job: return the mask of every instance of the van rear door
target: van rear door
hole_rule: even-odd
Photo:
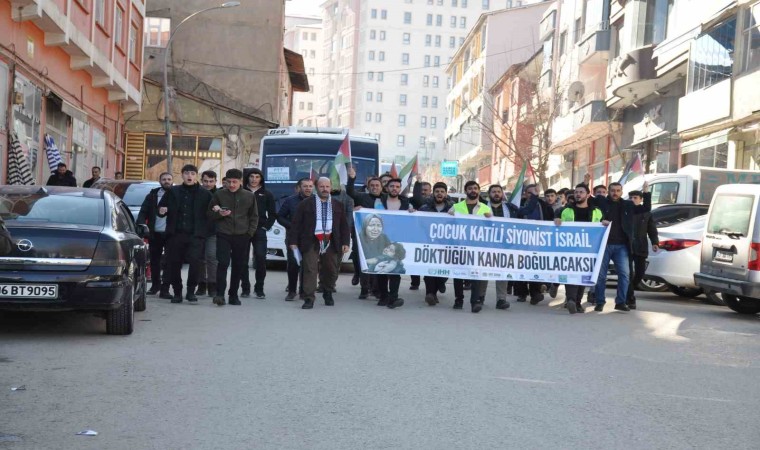
[[[758,204],[758,195],[751,193],[722,193],[719,189],[713,200],[709,213],[708,221],[702,246],[701,265],[702,273],[738,280],[748,280],[749,264],[752,257],[751,244],[755,226]]]

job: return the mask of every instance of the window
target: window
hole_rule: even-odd
[[[382,11],[381,9],[381,18],[382,20],[386,20],[387,18],[387,10],[383,9]]]
[[[306,32],[302,32],[302,40],[307,40],[308,38],[308,33]]]
[[[384,81],[384,73],[382,72],[378,72],[377,75],[377,81],[380,82]]]
[[[439,14],[437,15],[436,16],[436,26],[441,27],[443,22],[443,16]]]
[[[376,113],[375,116],[375,121],[379,123],[382,122],[382,113]]]
[[[718,196],[713,204],[713,210],[710,215],[707,231],[713,233],[724,234],[730,231],[738,233],[741,233],[742,237],[747,237],[750,229],[750,225],[752,221],[753,213],[754,196],[750,195],[724,194]]]
[[[372,114],[371,112],[367,112],[365,115],[365,121],[367,122],[371,122],[372,120]]]
[[[438,106],[438,98],[437,96],[433,96],[431,100],[431,104],[432,108],[437,108]]]
[[[304,110],[305,108],[305,102],[299,102],[299,108],[300,110]]]
[[[452,36],[451,36],[449,40],[449,48],[456,48],[456,37]]]
[[[379,33],[379,40],[383,41],[386,40],[386,32],[383,30],[382,29]]]
[[[458,41],[458,45],[461,46],[464,44],[465,40],[465,38],[464,37],[460,37]]]
[[[375,134],[375,139],[379,142],[381,138],[381,135],[378,133]]]
[[[378,58],[379,61],[385,61],[385,52],[383,51],[379,51]]]
[[[426,35],[425,38],[425,45],[426,47],[430,47],[432,44],[432,35]]]
[[[423,78],[423,87],[429,87],[429,81],[430,77],[428,75],[424,75]]]
[[[488,10],[490,7],[490,0],[482,0],[482,9],[484,10]]]
[[[128,52],[129,60],[133,63],[137,63],[139,55],[138,54],[138,44],[139,46],[138,37],[138,27],[133,23],[130,27],[129,44]]]
[[[419,147],[421,148],[425,148],[426,142],[426,137],[424,136],[420,136],[419,139]]]
[[[424,58],[424,67],[430,67],[431,59],[430,55],[425,55]]]
[[[376,19],[377,17],[377,9],[371,9],[371,17],[372,19]]]
[[[461,18],[460,16],[460,28],[465,29],[466,29],[466,17],[462,16]]]
[[[400,94],[399,99],[399,105],[402,106],[406,106],[407,104],[407,95],[405,94]]]
[[[744,60],[743,71],[752,71],[760,66],[760,3],[756,3],[745,12],[745,19],[742,34],[744,49]]]
[[[458,5],[458,1],[456,0],[451,0],[451,6],[453,7],[457,7]]]
[[[310,111],[314,110],[313,109],[313,102],[309,102],[307,105],[307,109]]]
[[[105,28],[106,22],[106,7],[105,0],[94,0],[94,14],[96,21],[96,23]]]
[[[420,121],[420,127],[423,128],[427,128],[427,117],[425,116],[421,116]]]
[[[432,79],[432,86],[435,88],[439,87],[439,76],[433,76]]]
[[[117,5],[116,9],[114,29],[114,40],[117,46],[123,47],[123,29],[124,11]]]
[[[461,0],[461,7],[463,8],[467,8],[468,4],[468,0]]]
[[[316,55],[315,50],[310,50],[309,53],[310,58],[316,58]]]
[[[574,28],[575,26],[574,33],[574,43],[577,43],[576,44],[580,41],[583,31],[582,22],[582,18],[577,18],[574,23]]]
[[[171,26],[171,19],[154,17],[147,17],[145,21],[145,45],[148,47],[165,47],[169,39]]]
[[[434,61],[433,65],[436,67],[439,67],[440,65],[440,56],[434,56]]]
[[[369,37],[370,40],[375,40],[376,38],[376,31],[374,30],[370,30]]]
[[[648,0],[646,7],[646,21],[644,33],[644,45],[657,44],[665,40],[667,31],[667,24],[669,13],[674,0]],[[592,3],[599,2],[601,7],[601,0],[590,0]]]
[[[440,35],[436,35],[435,38],[435,47],[441,47],[441,37]]]
[[[450,25],[452,28],[456,28],[457,24],[457,17],[455,16],[451,16],[450,19]]]
[[[696,38],[692,45],[691,54],[689,61],[689,77],[688,90],[691,92],[703,89],[730,78],[732,74],[734,52],[735,48],[734,36],[736,25],[736,17],[733,17]]]
[[[371,102],[373,99],[373,93],[371,92],[367,92],[366,95],[366,101],[367,101]]]
[[[421,105],[423,107],[428,107],[429,96],[422,96]]]
[[[374,72],[370,71],[368,72],[367,73],[367,79],[370,81],[374,80]]]
[[[433,22],[433,15],[431,14],[427,14],[426,19],[426,25],[431,26],[432,26]]]
[[[311,33],[310,36],[311,41],[316,41],[317,39],[316,33]]]
[[[400,77],[400,85],[404,86],[407,85],[408,85],[408,74],[402,73]]]
[[[404,114],[399,114],[398,119],[398,126],[406,126],[406,115]]]
[[[564,54],[565,54],[566,49],[567,31],[563,31],[560,35],[559,41],[559,45],[558,49],[559,53],[560,56]]]
[[[430,117],[430,128],[434,128],[433,129],[437,128],[437,118],[435,117]]]
[[[409,53],[402,53],[402,65],[409,65]]]
[[[398,135],[397,138],[397,146],[400,147],[404,147],[405,145],[405,136],[403,135]]]
[[[383,98],[383,93],[381,92],[377,92],[376,95],[376,101],[378,102],[382,102]]]
[[[411,37],[410,33],[403,33],[403,36],[402,41],[404,45],[409,45],[410,43]]]
[[[368,59],[371,61],[375,60],[375,52],[376,51],[372,50],[368,52]]]
[[[412,16],[411,12],[404,12],[403,21],[404,24],[411,24],[412,22]]]

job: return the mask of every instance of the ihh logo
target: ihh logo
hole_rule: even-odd
[[[450,270],[446,269],[429,269],[428,273],[431,275],[436,276],[449,276],[450,272]]]

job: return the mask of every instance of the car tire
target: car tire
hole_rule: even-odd
[[[742,296],[735,296],[737,295],[722,293],[723,299],[728,307],[734,311],[741,314],[755,314],[760,313],[760,299],[756,299]]]
[[[715,292],[705,292],[705,296],[702,302],[713,305],[722,306],[727,306],[722,294]]]
[[[106,316],[106,330],[108,335],[128,335],[132,334],[134,325],[135,297],[134,287],[131,282],[126,286],[124,298],[122,304],[118,309],[107,311]]]
[[[704,292],[701,288],[688,288],[670,285],[668,287],[671,292],[676,295],[681,297],[688,298],[695,298]]]
[[[146,310],[147,306],[146,295],[147,297],[147,280],[144,268],[141,279],[138,285],[138,292],[136,293],[136,297],[134,309],[137,312],[142,312]]]
[[[663,283],[644,278],[637,287],[637,289],[642,291],[649,292],[664,292],[668,290],[668,285],[665,283]]]

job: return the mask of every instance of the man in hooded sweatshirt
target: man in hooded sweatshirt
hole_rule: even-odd
[[[56,171],[50,176],[47,182],[47,186],[62,186],[77,187],[77,182],[72,172],[68,170],[65,163],[58,163]]]
[[[253,193],[256,199],[259,221],[255,235],[250,239],[253,247],[255,278],[254,291],[256,298],[265,299],[264,282],[266,275],[267,233],[276,222],[276,203],[273,194],[265,189],[265,182],[262,170],[254,168],[249,172],[245,189]],[[251,289],[250,274],[249,270],[244,270],[242,278],[242,292],[241,297],[249,297]]]

